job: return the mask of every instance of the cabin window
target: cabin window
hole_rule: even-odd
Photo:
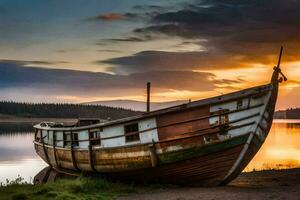
[[[71,146],[71,132],[64,132],[64,146]]]
[[[139,133],[138,123],[133,123],[135,124],[125,125],[124,130],[125,128],[125,138],[126,142],[131,142],[138,141],[140,140]]]
[[[101,145],[101,132],[103,131],[102,127],[98,129],[93,129],[89,131],[90,144],[93,145]]]
[[[73,137],[73,146],[79,146],[79,140],[78,133],[72,133]]]
[[[243,106],[243,99],[239,99],[237,102],[237,109],[241,109]]]

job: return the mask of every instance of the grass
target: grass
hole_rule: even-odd
[[[15,181],[9,181],[4,185],[0,185],[0,200],[38,200],[42,199],[45,200],[49,199],[62,200],[78,200],[76,199],[101,200],[114,199],[119,196],[124,196],[129,194],[134,193],[146,192],[150,190],[153,190],[156,186],[147,187],[143,186],[137,186],[133,184],[117,183],[110,182],[99,178],[82,177],[72,180],[59,180],[56,182],[49,183],[42,185],[33,185],[22,181],[22,177],[18,177]]]

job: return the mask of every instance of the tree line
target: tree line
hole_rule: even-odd
[[[117,108],[100,105],[90,105],[76,104],[54,103],[23,103],[11,101],[0,101],[0,114],[17,116],[20,117],[26,117],[49,118],[96,118],[108,120],[109,119],[117,119],[136,115],[142,113],[140,112],[134,111],[122,108]]]
[[[300,108],[289,108],[285,110],[280,110],[275,112],[274,117],[274,118],[281,119],[300,119]]]
[[[286,110],[286,118],[291,119],[300,119],[300,108],[290,108]]]

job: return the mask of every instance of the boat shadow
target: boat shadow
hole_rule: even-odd
[[[70,180],[78,178],[80,175],[80,174],[70,171],[63,171],[56,169],[53,168],[49,166],[47,166],[34,176],[33,183],[34,185],[38,185],[48,183],[55,182],[59,180],[65,179],[69,179]]]

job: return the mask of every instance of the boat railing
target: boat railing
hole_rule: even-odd
[[[78,147],[80,142],[88,142],[90,146],[92,141],[99,141],[99,146],[101,143],[101,141],[119,138],[129,136],[138,135],[155,129],[159,129],[190,122],[197,121],[213,117],[223,116],[228,114],[242,111],[259,107],[264,105],[262,102],[261,104],[253,105],[252,106],[248,105],[247,107],[234,110],[222,111],[215,112],[210,115],[196,118],[188,120],[184,120],[179,122],[172,123],[143,130],[129,133],[125,134],[123,133],[115,136],[107,137],[90,138],[88,134],[88,139],[74,139],[74,134],[77,134],[81,131],[66,131],[50,130],[36,129],[35,142],[42,143],[49,145],[57,146],[57,143],[62,142],[64,148]],[[260,115],[260,111],[251,115],[222,123],[216,124],[209,127],[199,129],[188,132],[183,133],[178,135],[179,138],[183,138],[185,135],[190,136],[194,135],[196,136],[198,135],[219,133],[220,131],[224,132],[245,126],[248,126],[256,122],[255,121],[236,126],[232,126],[232,124],[248,119],[255,117]],[[56,139],[56,133],[58,132],[63,134],[67,133],[71,135],[69,139]],[[53,134],[51,139],[49,141],[49,134]],[[44,136],[42,131],[46,131],[46,135]],[[48,140],[47,144],[44,140],[48,137]],[[38,137],[38,131],[40,131],[40,137]],[[90,133],[90,129],[88,133]],[[164,141],[159,141],[162,142]],[[97,145],[92,145],[95,146]]]

